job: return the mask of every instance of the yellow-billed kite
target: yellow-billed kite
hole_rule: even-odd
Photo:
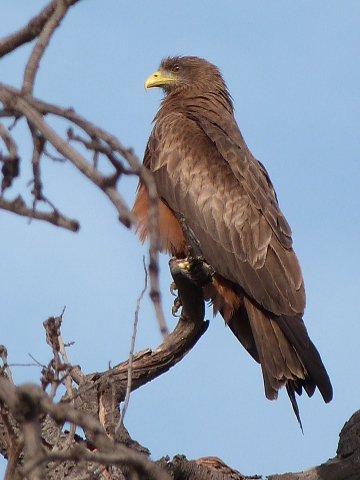
[[[159,70],[146,79],[145,88],[161,87],[165,93],[144,155],[144,164],[153,173],[159,197],[159,221],[162,249],[180,258],[187,256],[187,245],[178,219],[181,214],[199,241],[204,259],[215,271],[212,282],[204,287],[204,297],[212,302],[215,313],[220,312],[228,326],[254,359],[261,364],[267,399],[275,399],[281,386],[285,385],[296,415],[300,423],[295,393],[301,394],[303,388],[310,397],[317,386],[325,402],[332,400],[332,388],[328,375],[316,348],[310,339],[302,319],[305,307],[305,293],[301,270],[292,246],[291,230],[279,207],[274,187],[264,166],[254,158],[244,141],[234,117],[232,99],[217,67],[198,57],[173,57],[162,60]],[[142,241],[148,236],[147,217],[148,202],[145,187],[140,184],[133,209],[139,221],[138,229]]]

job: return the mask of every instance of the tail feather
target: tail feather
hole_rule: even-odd
[[[268,399],[276,399],[280,388],[285,385],[293,410],[301,428],[302,426],[295,394],[301,395],[303,388],[311,398],[317,386],[326,404],[331,401],[333,393],[331,383],[318,351],[310,339],[302,319],[301,315],[290,317],[285,315],[277,317],[263,309],[245,296],[240,307],[228,322],[229,327],[255,360],[261,364],[265,390],[265,394]]]
[[[244,302],[248,315],[255,342],[260,359],[264,381],[265,393],[266,397],[270,399],[276,399],[278,390],[290,380],[305,379],[305,369],[296,352],[291,346],[275,321],[268,316],[265,312],[245,297]]]
[[[317,386],[325,402],[328,403],[333,399],[333,389],[328,375],[319,353],[315,346],[310,339],[305,326],[300,316],[294,317],[281,316],[274,318],[280,327],[301,358],[311,381],[303,385],[306,392],[310,396],[315,392],[314,384]]]
[[[292,405],[293,410],[300,426],[302,433],[304,433],[299,410],[297,402],[295,395],[295,392],[299,394],[300,396],[302,392],[300,389],[300,393],[298,393],[298,391],[293,381],[288,381],[286,384],[286,388],[288,396]]]
[[[259,356],[254,339],[254,336],[250,325],[249,320],[246,309],[242,303],[239,308],[234,313],[231,318],[227,322],[228,326],[236,337],[240,342],[257,363],[260,363],[260,359]],[[220,310],[220,312],[225,319],[223,311]]]

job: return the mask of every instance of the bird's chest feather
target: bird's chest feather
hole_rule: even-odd
[[[220,154],[214,142],[210,140],[199,125],[180,114],[176,113],[168,116],[156,124],[149,141],[150,161],[149,169],[153,172],[159,195],[165,200],[172,210],[184,214],[188,212],[190,216],[195,208],[210,208],[223,210],[225,204],[232,201],[230,197],[240,199],[245,193],[241,185],[234,176],[228,164]]]

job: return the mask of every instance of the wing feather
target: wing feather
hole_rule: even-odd
[[[227,147],[227,158],[231,158],[231,162],[235,162],[228,140],[222,135],[214,142],[195,121],[180,113],[172,113],[157,120],[149,141],[150,157],[150,167],[154,174],[160,196],[165,198],[168,205],[174,211],[183,214],[199,240],[206,260],[219,274],[241,286],[247,294],[266,309],[278,315],[284,314],[293,315],[304,310],[305,298],[300,268],[291,246],[290,229],[286,230],[286,221],[276,220],[277,225],[285,225],[286,235],[268,218],[265,206],[265,194],[269,197],[278,216],[283,217],[277,205],[276,197],[262,168],[258,163],[258,182],[246,159],[244,160],[245,174],[240,168],[242,164],[237,157],[238,164],[235,176],[233,167],[219,151],[219,142]],[[282,244],[280,240],[284,234],[287,239]]]
[[[276,399],[279,388],[290,380],[296,381],[299,379],[305,379],[305,369],[297,354],[275,321],[271,319],[248,299],[244,299],[244,301],[259,356],[263,374],[266,397],[270,399]]]
[[[255,207],[261,210],[279,240],[285,248],[291,248],[292,244],[291,233],[290,227],[278,206],[276,194],[268,174],[264,166],[253,157],[246,144],[239,130],[233,115],[227,110],[222,111],[221,117],[215,109],[208,109],[199,108],[196,103],[192,103],[191,107],[186,109],[191,112],[191,116],[204,132],[215,144],[219,152],[230,166],[233,173],[244,186]]]

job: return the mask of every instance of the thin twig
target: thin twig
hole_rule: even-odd
[[[72,387],[72,380],[71,376],[67,373],[61,372],[62,380],[66,388],[67,394],[70,399],[70,403],[74,408],[75,404],[74,397]],[[60,315],[60,321],[58,338],[59,350],[63,360],[63,364],[70,366],[65,349],[64,343],[61,335],[60,330],[62,320],[66,307],[64,307]],[[74,423],[70,423],[70,429],[69,434],[65,442],[65,449],[70,448],[74,438],[76,429],[76,425]],[[55,445],[53,450],[55,450],[56,445]]]
[[[67,159],[63,157],[57,157],[53,155],[45,148],[44,149],[44,156],[48,157],[50,159],[55,162],[64,163],[68,160]]]
[[[28,354],[33,361],[34,359],[35,365],[36,366],[38,366],[43,368],[44,370],[46,367],[46,365],[41,364],[34,356],[29,353]]]
[[[47,212],[43,212],[35,211],[31,208],[27,207],[23,199],[19,195],[14,201],[8,201],[0,197],[0,209],[6,210],[28,218],[43,220],[56,226],[61,227],[74,232],[78,231],[80,227],[78,222],[75,220],[69,219],[64,216],[57,210],[55,210],[49,213]]]
[[[145,257],[143,257],[143,265],[145,276],[144,283],[144,287],[137,301],[136,306],[132,337],[130,351],[129,355],[128,372],[128,377],[124,404],[121,413],[119,421],[115,429],[115,439],[122,425],[130,397],[132,382],[132,373],[133,359],[135,346],[135,342],[137,330],[138,318],[140,306],[142,299],[147,289],[147,280],[148,276],[146,267],[145,262]]]
[[[41,115],[25,100],[18,97],[16,100],[16,108],[24,114],[27,118],[55,148],[60,154],[67,158],[87,177],[94,183],[103,190],[119,212],[119,219],[128,227],[133,223],[134,218],[116,189],[114,185],[110,184],[106,180],[94,167],[87,162],[85,158],[70,145],[63,140],[43,119]]]
[[[73,109],[65,109],[43,102],[32,97],[23,98],[18,90],[0,83],[0,100],[8,111],[13,110],[14,115],[24,115],[27,119],[62,156],[69,159],[80,171],[96,185],[101,188],[115,206],[119,214],[119,219],[127,228],[136,223],[136,219],[125,203],[117,190],[116,185],[117,180],[116,176],[105,177],[78,152],[51,129],[45,122],[42,115],[49,113],[66,119],[72,122],[88,134],[90,138],[96,138],[107,144],[111,151],[119,153],[128,163],[134,174],[138,175],[141,181],[146,187],[149,199],[149,237],[150,241],[149,252],[149,262],[150,296],[153,302],[160,330],[165,340],[168,338],[168,332],[162,307],[159,283],[159,273],[158,262],[159,252],[158,205],[158,199],[156,186],[150,171],[143,166],[131,149],[127,149],[112,135],[87,121],[75,113]]]
[[[40,61],[49,43],[51,37],[72,4],[79,0],[70,1],[58,0],[56,3],[55,9],[48,19],[43,25],[37,41],[35,45],[25,68],[23,85],[22,88],[22,92],[26,94],[32,94],[34,86],[35,77],[38,69]]]
[[[40,159],[44,149],[45,143],[45,139],[40,135],[38,135],[37,131],[33,128],[31,124],[28,124],[32,135],[33,145],[32,170],[33,169],[33,186],[32,194],[34,195],[33,208],[35,211],[36,202],[44,199],[42,192],[42,185],[40,169]]]
[[[115,157],[113,149],[109,147],[109,145],[101,143],[100,139],[95,136],[88,141],[80,136],[74,134],[73,130],[70,127],[67,132],[68,138],[69,140],[76,141],[80,143],[88,150],[94,152],[93,164],[97,170],[98,166],[98,154],[101,153],[105,155],[109,160],[116,170],[119,175],[123,174],[126,175],[134,175],[135,172],[131,169],[125,168],[123,164]]]
[[[160,246],[158,206],[158,196],[155,183],[151,181],[152,177],[150,172],[147,168],[143,167],[140,175],[140,179],[145,180],[145,184],[148,196],[148,224],[150,244],[149,247],[149,266],[150,288],[150,297],[154,305],[157,320],[158,320],[160,330],[165,340],[168,341],[169,337],[169,332],[166,324],[161,302],[161,297],[159,281],[159,254]]]
[[[3,140],[9,153],[9,157],[10,159],[14,159],[18,158],[18,155],[17,146],[11,135],[10,135],[8,130],[0,123],[0,136]]]
[[[29,363],[23,363],[25,364],[19,363],[12,363],[8,365],[11,367],[38,367],[42,365],[34,363],[33,364]]]
[[[48,20],[53,13],[59,0],[54,0],[47,5],[46,5],[40,13],[35,17],[30,20],[27,25],[16,32],[5,37],[0,41],[0,58],[7,54],[8,54],[20,46],[31,41],[38,36],[42,29],[44,25]]]
[[[7,350],[5,346],[4,345],[0,345],[0,358],[2,359],[4,367],[5,370],[10,382],[13,384],[14,384],[11,371],[9,365],[7,361]]]

